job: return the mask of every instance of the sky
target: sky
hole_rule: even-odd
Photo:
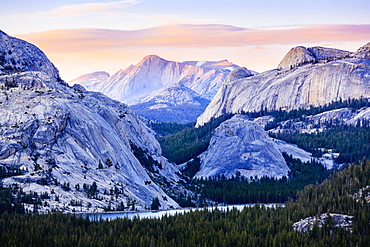
[[[72,0],[13,0],[9,1],[1,0],[0,19],[0,29],[9,35],[26,40],[41,48],[59,70],[62,78],[67,81],[84,74],[96,71],[105,71],[111,74],[132,64],[137,64],[145,55],[155,54],[165,59],[173,61],[203,60],[216,61],[226,59],[236,64],[258,72],[274,69],[290,48],[300,45],[308,47],[323,46],[353,51],[370,41],[370,0],[313,0],[307,1],[285,0],[278,1],[266,0],[230,0],[226,1],[214,0],[210,1],[200,0],[125,0],[121,1],[87,0],[82,1]]]

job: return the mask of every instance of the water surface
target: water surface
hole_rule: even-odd
[[[113,220],[119,218],[126,218],[130,219],[137,218],[141,219],[146,218],[161,218],[166,215],[169,216],[177,214],[182,214],[188,212],[205,209],[210,210],[218,209],[219,210],[225,211],[228,209],[230,210],[234,208],[241,211],[246,207],[253,207],[257,204],[241,204],[237,205],[217,206],[199,208],[186,208],[170,210],[156,211],[151,211],[129,212],[111,212],[101,213],[83,214],[84,217],[88,216],[90,220],[98,220],[102,219],[104,220],[108,219],[109,220]],[[258,204],[270,208],[283,207],[285,204],[270,203],[272,204]]]

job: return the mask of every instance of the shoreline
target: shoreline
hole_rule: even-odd
[[[162,210],[156,210],[134,211],[111,211],[103,212],[87,213],[79,212],[73,214],[87,217],[92,220],[100,219],[101,218],[105,220],[113,220],[119,218],[126,218],[133,219],[136,215],[139,219],[148,218],[160,218],[166,215],[170,216],[179,213],[184,213],[198,210],[202,210],[206,209],[211,210],[217,209],[224,210],[236,208],[237,210],[242,211],[246,207],[253,207],[257,205],[263,205],[269,208],[274,208],[283,207],[286,205],[283,203],[251,203],[249,204],[244,204],[222,205],[208,206],[204,207],[182,208]]]

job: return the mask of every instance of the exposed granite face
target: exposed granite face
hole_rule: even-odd
[[[232,83],[224,84],[213,99],[203,114],[198,118],[197,123],[198,126],[207,122],[213,117],[217,117],[226,113],[237,113],[243,111],[258,111],[262,109],[275,110],[284,109],[288,110],[311,105],[321,105],[342,99],[366,97],[370,97],[370,60],[355,58],[345,58],[335,59],[331,58],[328,60],[321,60],[318,62],[301,65],[295,68],[288,68],[268,71],[248,78],[237,80]],[[284,63],[284,67],[288,64],[298,64],[304,61],[309,62],[315,57],[306,49],[300,47],[293,50],[298,57],[289,62]],[[366,45],[359,54],[363,57],[366,57]],[[322,57],[325,57],[320,47],[320,52],[315,51]]]
[[[316,59],[312,53],[304,47],[302,46],[298,46],[293,48],[292,48],[285,56],[278,66],[278,69],[294,67],[296,67],[300,65],[314,62]]]
[[[227,84],[239,79],[246,78],[254,75],[253,74],[251,71],[244,67],[243,67],[235,69],[231,72],[230,73],[226,78],[224,82],[224,84]]]
[[[352,232],[352,222],[354,217],[352,216],[340,214],[326,213],[325,214],[321,214],[318,218],[315,216],[309,217],[293,224],[293,229],[299,232],[305,232],[312,231],[316,223],[317,227],[322,228],[324,224],[330,224],[331,227],[340,227],[351,232]]]
[[[114,208],[122,202],[125,206],[134,203],[136,209],[144,209],[149,206],[153,197],[158,197],[163,208],[178,207],[177,203],[162,189],[175,193],[176,189],[184,192],[183,188],[176,183],[181,179],[176,175],[179,171],[177,166],[168,162],[161,154],[161,149],[152,132],[138,118],[127,105],[111,99],[100,93],[86,91],[82,86],[69,87],[60,80],[50,61],[34,47],[26,42],[17,40],[11,54],[19,54],[20,65],[16,62],[13,68],[21,68],[22,72],[8,70],[0,76],[0,165],[7,169],[11,167],[20,168],[24,174],[3,179],[3,183],[7,186],[17,184],[26,192],[48,193],[51,197],[48,201],[48,206],[42,207],[41,211],[52,210],[73,211],[101,211],[109,205]],[[99,194],[94,198],[88,195],[82,185],[91,186],[95,181]],[[3,44],[14,39],[1,33],[0,54],[7,52],[8,46]],[[151,166],[143,167],[144,160],[150,161]],[[72,206],[73,202],[81,202],[81,206]],[[21,63],[27,60],[27,66]],[[137,153],[141,149],[141,155]]]
[[[42,72],[47,75],[54,80],[57,80],[61,83],[66,84],[60,79],[59,72],[53,64],[49,60],[46,56],[40,49],[33,45],[23,40],[22,40],[9,36],[0,30],[0,75],[8,75],[13,74],[19,72],[31,71],[36,72]]]
[[[351,54],[351,52],[337,49],[332,48],[320,47],[311,47],[306,49],[311,52],[315,58],[316,60],[315,62],[335,60],[339,59],[348,58]]]
[[[333,60],[345,58],[350,56],[351,52],[331,48],[319,47],[315,47],[307,48],[302,46],[298,46],[291,49],[286,55],[283,59],[278,66],[278,69],[290,68],[294,68],[302,65],[311,63],[315,63],[326,60]]]
[[[223,175],[228,178],[234,175],[239,174],[248,178],[252,176],[260,177],[265,176],[279,178],[288,174],[289,169],[277,145],[259,125],[246,119],[244,116],[237,115],[221,124],[215,131],[211,139],[208,150],[201,155],[201,166],[199,171],[194,177],[201,178],[214,177],[219,175]]]
[[[362,47],[358,49],[355,53],[352,54],[353,57],[361,59],[370,59],[370,42],[368,43]]]

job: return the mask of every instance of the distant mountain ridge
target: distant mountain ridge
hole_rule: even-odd
[[[195,121],[196,117],[202,112],[218,90],[224,80],[231,71],[240,67],[226,60],[218,61],[195,61],[177,62],[165,60],[156,55],[150,55],[143,58],[138,64],[130,66],[124,70],[120,70],[108,78],[106,72],[95,72],[90,74],[84,75],[69,82],[71,84],[81,84],[89,90],[101,92],[112,98],[124,103],[135,106],[134,109],[140,109],[140,113],[145,112],[144,116],[156,120],[178,121],[182,122]],[[177,103],[174,110],[172,102],[163,102],[164,98],[174,98],[176,94],[177,102],[183,101],[187,103],[182,107]],[[188,112],[192,111],[197,114],[185,115],[182,120],[181,112]],[[194,95],[202,101],[188,102]],[[162,102],[157,106],[153,106],[157,102]],[[179,88],[180,92],[176,92],[175,88]],[[188,89],[185,94],[184,88]],[[202,105],[203,110],[199,109]]]
[[[174,85],[169,87],[165,90],[149,101],[144,103],[138,104],[131,106],[135,113],[146,118],[163,122],[178,122],[176,123],[194,122],[197,117],[204,112],[205,107],[206,108],[210,101],[202,97],[194,91],[182,85]]]

